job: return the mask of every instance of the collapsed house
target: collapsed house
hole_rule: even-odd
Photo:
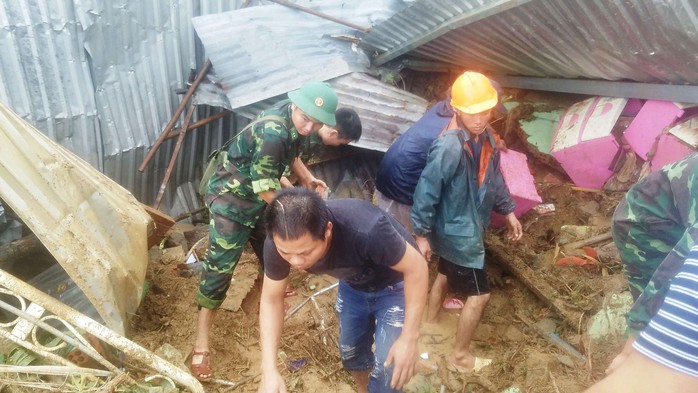
[[[641,1],[632,4],[619,0],[600,4],[577,1],[497,1],[352,1],[297,2],[293,8],[279,2],[172,2],[171,7],[128,1],[122,6],[100,5],[93,9],[71,1],[66,9],[50,4],[4,3],[3,40],[14,56],[2,56],[0,100],[16,114],[3,108],[2,199],[53,255],[85,308],[80,310],[98,323],[79,327],[133,357],[144,357],[151,368],[194,390],[201,386],[159,359],[123,340],[128,317],[138,307],[144,283],[149,217],[138,204],[154,205],[173,217],[202,209],[195,190],[205,158],[264,108],[284,98],[286,93],[311,80],[327,80],[338,93],[341,105],[357,110],[365,126],[361,140],[335,157],[323,158],[311,168],[340,196],[371,198],[371,181],[383,151],[427,110],[428,98],[409,92],[407,74],[436,75],[430,98],[442,93],[449,84],[435,84],[467,68],[486,72],[506,88],[580,95],[578,102],[552,111],[542,107],[520,124],[528,144],[520,152],[556,162],[578,187],[592,189],[633,184],[631,179],[692,153],[698,145],[695,117],[698,100],[698,71],[694,66],[697,5],[680,2]],[[21,303],[28,314],[30,302],[73,324],[79,317],[7,275],[1,285],[30,301]],[[520,184],[521,215],[541,202],[530,180]],[[73,341],[72,346],[97,356],[93,347]],[[21,318],[37,323],[41,317],[21,314]],[[521,106],[513,99],[508,104],[511,113]],[[44,356],[72,368],[54,355]],[[41,131],[37,135],[23,119]],[[118,369],[101,364],[115,375]],[[107,325],[108,334],[95,326]]]

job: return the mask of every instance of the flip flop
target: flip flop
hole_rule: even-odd
[[[444,300],[442,304],[442,308],[447,311],[456,311],[460,310],[464,307],[464,303],[460,300],[456,298],[451,297]]]
[[[447,368],[451,371],[458,373],[463,373],[478,372],[485,368],[493,363],[493,359],[482,358],[476,357],[475,360],[473,369],[468,369],[464,367],[455,364],[449,361]]]
[[[198,380],[203,382],[209,380],[212,375],[212,371],[210,361],[210,351],[198,351],[192,350],[188,356],[187,355],[187,360],[189,363],[190,370],[193,376]],[[195,360],[199,360],[199,361],[195,363]]]

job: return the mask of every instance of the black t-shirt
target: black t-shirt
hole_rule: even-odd
[[[416,244],[411,234],[400,224],[387,213],[366,201],[357,199],[339,199],[327,201],[333,225],[333,233],[328,253],[307,271],[314,274],[327,274],[345,281],[355,289],[368,292],[380,290],[403,280],[403,274],[390,268],[402,259],[406,251],[406,241],[416,248]],[[265,275],[274,280],[286,279],[290,271],[290,264],[280,256],[270,235],[265,241],[264,256]]]

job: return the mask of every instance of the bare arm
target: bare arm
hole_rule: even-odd
[[[260,331],[261,363],[262,379],[258,392],[285,393],[286,389],[284,381],[277,367],[277,354],[279,349],[284,316],[284,296],[287,283],[287,279],[276,281],[268,278],[265,274],[260,302],[260,314],[259,321]]]
[[[394,368],[391,383],[391,387],[399,389],[410,380],[416,372],[416,366],[418,351],[417,343],[419,336],[419,330],[428,292],[428,269],[426,261],[415,248],[407,244],[405,255],[393,269],[404,274],[405,318],[402,333],[393,344],[386,359],[386,367],[394,363]]]
[[[678,371],[663,365],[638,352],[631,346],[626,358],[613,372],[584,392],[587,393],[653,393],[657,392],[668,393],[698,392],[698,378]]]
[[[275,190],[267,190],[269,191],[264,191],[257,194],[268,204],[271,204],[272,201],[275,196],[276,192]]]
[[[289,179],[285,176],[280,177],[280,181],[282,188],[288,188],[293,187],[293,185]]]
[[[606,370],[605,369],[606,374],[610,374],[622,364],[634,350],[632,345],[636,338],[634,334],[629,337],[624,346],[620,354],[616,356]]]

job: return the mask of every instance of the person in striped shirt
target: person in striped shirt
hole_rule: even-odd
[[[652,317],[648,325],[632,344],[632,349],[627,357],[612,373],[589,389],[584,393],[599,393],[612,392],[616,393],[631,392],[635,393],[650,392],[677,393],[698,392],[698,246],[693,246],[679,272],[672,281],[663,303],[656,314]]]

